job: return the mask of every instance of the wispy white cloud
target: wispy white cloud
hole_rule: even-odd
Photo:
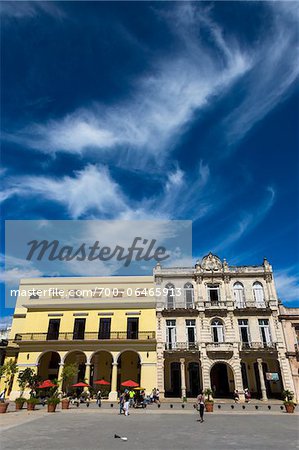
[[[279,270],[275,272],[275,282],[279,298],[284,302],[282,303],[288,303],[297,302],[298,306],[299,298],[299,284],[298,267],[291,267],[285,269]]]
[[[5,138],[37,150],[52,154],[59,152],[81,153],[86,151],[105,152],[124,166],[147,167],[147,156],[154,158],[160,164],[180,138],[196,111],[207,106],[212,96],[221,93],[250,68],[251,62],[247,54],[241,52],[236,42],[225,41],[217,25],[213,23],[213,34],[222,53],[218,58],[199,39],[195,25],[201,16],[194,6],[181,24],[178,34],[185,43],[188,39],[188,47],[179,45],[176,53],[154,61],[152,69],[143,78],[134,81],[135,90],[125,101],[112,105],[95,105],[87,109],[81,108],[57,120],[53,120],[42,124],[38,123],[32,124],[20,131],[4,135]],[[176,7],[174,15],[177,19],[182,18],[181,9]]]
[[[215,246],[211,247],[215,253],[225,250],[233,246],[237,242],[244,236],[250,232],[260,224],[264,219],[271,209],[274,203],[275,199],[275,190],[271,187],[267,187],[267,197],[263,200],[261,204],[252,209],[252,211],[248,212],[244,212],[239,220],[233,230],[228,233],[226,237],[221,236],[221,242]]]
[[[61,18],[65,16],[64,12],[58,7],[57,2],[47,1],[7,1],[0,1],[0,14],[5,17],[11,17],[16,19],[33,18],[39,15],[44,13],[57,18]]]
[[[0,318],[0,330],[5,330],[9,327],[10,327],[12,323],[13,317],[12,315],[8,315]]]
[[[164,187],[161,192],[157,192],[151,197],[145,197],[138,201],[133,201],[125,195],[122,187],[113,179],[109,170],[106,166],[98,165],[87,165],[81,170],[75,171],[73,175],[57,179],[45,176],[25,176],[8,178],[2,194],[2,199],[5,200],[15,195],[24,198],[39,195],[43,198],[64,205],[72,218],[86,217],[101,218],[119,218],[125,220],[184,218],[190,214],[190,218],[195,218],[207,212],[208,195],[205,190],[208,184],[209,176],[209,167],[201,161],[196,179],[191,187],[182,170],[178,167],[166,174]]]
[[[266,2],[265,6],[268,10],[269,17],[272,21],[272,26],[267,29],[265,34],[252,54],[252,66],[244,81],[244,97],[240,104],[227,115],[220,125],[224,130],[228,146],[235,145],[260,121],[292,92],[299,75],[299,42],[298,38],[299,14],[298,2]]]

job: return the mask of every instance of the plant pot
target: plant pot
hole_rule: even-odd
[[[55,404],[48,404],[47,406],[48,412],[55,412],[56,408],[57,405]]]
[[[69,409],[69,407],[70,401],[68,399],[64,399],[61,401],[62,409]]]
[[[1,402],[0,405],[0,413],[6,413],[9,403],[10,402]]]
[[[27,409],[28,411],[32,411],[36,409],[35,408],[36,404],[34,403],[28,403],[27,401]]]
[[[285,404],[285,408],[287,413],[294,413],[295,407],[295,405],[293,404]]]
[[[213,403],[209,402],[208,402],[205,404],[205,408],[206,412],[213,412]]]
[[[25,402],[16,402],[15,405],[15,410],[18,411],[22,409]]]

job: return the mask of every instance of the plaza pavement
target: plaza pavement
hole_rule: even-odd
[[[132,450],[184,450],[202,449],[221,450],[262,450],[266,449],[277,450],[298,448],[299,438],[299,412],[292,415],[287,414],[278,407],[270,410],[260,408],[244,410],[235,408],[231,409],[229,404],[223,409],[216,409],[214,414],[205,414],[205,422],[202,424],[197,421],[199,415],[192,407],[179,410],[179,405],[158,408],[154,405],[144,410],[140,409],[136,410],[130,409],[130,417],[119,416],[116,404],[112,409],[110,404],[105,404],[103,408],[99,408],[93,403],[88,409],[85,405],[65,411],[58,410],[53,414],[47,413],[46,408],[39,407],[38,411],[29,412],[25,410],[3,414],[0,420],[2,428],[0,446],[1,450],[25,450],[29,449],[44,450],[52,449],[63,450],[69,449],[76,450],[122,450],[126,448]],[[115,433],[128,438],[126,442],[114,438]]]

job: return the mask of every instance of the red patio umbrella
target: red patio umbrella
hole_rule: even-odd
[[[103,385],[109,385],[111,384],[103,379],[100,380],[98,380],[94,382],[94,384]]]
[[[120,384],[123,386],[126,387],[137,387],[139,386],[138,383],[137,383],[132,380],[128,380]]]
[[[91,386],[83,382],[79,382],[71,386],[76,387],[89,387]]]
[[[54,387],[58,385],[53,384],[51,381],[52,380],[46,380],[42,382],[38,387],[39,389],[48,388]]]

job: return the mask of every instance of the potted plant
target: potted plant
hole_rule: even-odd
[[[284,390],[286,391],[283,391],[284,402],[285,408],[287,413],[293,413],[296,405],[293,400],[294,396],[294,393],[288,390]]]
[[[0,409],[0,413],[6,413],[9,403],[10,402],[5,401],[5,396],[11,385],[13,380],[13,377],[17,371],[18,371],[16,362],[14,360],[10,359],[4,364],[0,367],[0,378],[4,377],[4,389],[2,393],[1,392]]]
[[[55,412],[56,408],[56,406],[60,403],[60,399],[58,397],[52,396],[54,397],[49,397],[47,400],[47,404],[48,412]]]
[[[214,400],[212,399],[213,391],[209,388],[205,390],[204,393],[207,397],[207,399],[205,401],[205,408],[206,412],[213,412],[213,408]]]
[[[17,411],[18,411],[22,409],[25,402],[26,402],[26,398],[23,397],[19,397],[15,399],[16,412]]]
[[[27,409],[28,411],[32,411],[36,408],[35,407],[39,402],[39,400],[35,397],[29,397],[31,398],[27,399]]]
[[[65,392],[68,392],[68,389],[70,384],[73,380],[76,375],[77,375],[78,371],[76,364],[69,364],[64,366],[62,371],[61,380],[60,379],[61,385],[65,388]],[[65,395],[61,402],[62,408],[63,409],[69,409],[69,406],[70,402],[69,398]]]

